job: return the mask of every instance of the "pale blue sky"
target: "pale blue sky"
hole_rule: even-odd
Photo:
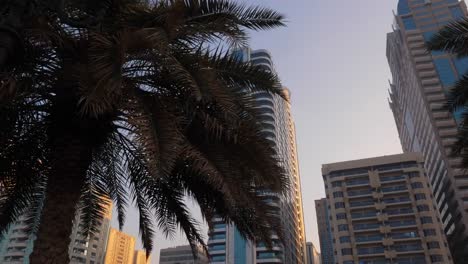
[[[314,200],[324,197],[324,191],[320,164],[397,153],[402,152],[392,114],[387,101],[390,75],[385,55],[386,41],[386,33],[390,31],[393,20],[392,10],[396,9],[397,0],[252,0],[245,2],[267,6],[286,14],[289,27],[260,33],[252,33],[251,48],[256,49],[267,49],[272,53],[276,68],[283,82],[292,91],[292,105],[297,131],[307,240],[319,246],[314,205]],[[160,233],[155,241],[156,247],[152,263],[158,263],[159,249],[186,243],[182,237],[177,237],[173,240],[166,240]],[[138,219],[131,213],[124,231],[138,235]]]

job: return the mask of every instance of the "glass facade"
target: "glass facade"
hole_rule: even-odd
[[[455,19],[467,18],[466,5],[464,1],[448,0],[416,1],[410,0],[406,1],[400,0],[396,17],[396,25],[393,32],[387,35],[387,57],[393,78],[390,87],[390,105],[393,112],[404,152],[422,152],[427,176],[430,180],[432,192],[443,224],[443,228],[448,238],[453,255],[458,259],[458,263],[463,263],[463,259],[468,258],[468,245],[463,247],[456,247],[457,241],[468,241],[468,213],[461,197],[468,197],[468,188],[464,189],[468,178],[459,168],[460,159],[450,157],[450,150],[457,138],[457,128],[463,115],[463,110],[459,110],[452,114],[443,108],[449,91],[464,73],[468,71],[468,60],[456,58],[453,54],[441,52],[428,53],[424,45],[442,26],[446,25]],[[406,31],[408,27],[412,28],[413,24],[407,18],[413,18],[417,30]],[[427,207],[419,207],[419,212],[425,214]],[[422,200],[424,196],[416,196]]]
[[[439,59],[434,59],[434,63],[441,82],[444,87],[451,87],[456,82],[457,78],[454,72],[449,59],[447,58],[437,58]]]

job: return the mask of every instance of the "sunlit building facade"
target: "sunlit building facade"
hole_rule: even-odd
[[[342,162],[322,165],[322,171],[329,208],[329,215],[336,264],[428,264],[432,263],[443,264],[449,264],[453,263],[449,248],[444,234],[440,217],[435,205],[431,190],[431,186],[425,173],[423,158],[419,153],[407,153],[402,154]]]
[[[468,257],[468,177],[460,167],[460,159],[450,157],[451,148],[456,140],[457,134],[457,124],[461,119],[461,112],[452,114],[443,108],[447,100],[448,91],[454,84],[468,69],[468,60],[445,53],[436,51],[432,52],[427,51],[425,43],[442,27],[454,20],[467,18],[467,11],[465,3],[454,0],[399,0],[393,31],[387,35],[387,57],[393,77],[390,86],[390,105],[393,112],[404,152],[422,152],[427,176],[432,186],[432,192],[442,219],[443,227],[446,234],[456,263],[464,263]]]
[[[151,262],[151,257],[150,255],[147,259],[146,252],[147,251],[141,250],[136,250],[134,254],[134,264],[150,264]]]
[[[215,264],[227,263],[235,264],[274,263],[301,264],[306,262],[305,248],[306,244],[302,205],[302,198],[298,163],[294,123],[291,112],[290,95],[288,90],[284,89],[284,98],[265,92],[258,92],[254,94],[257,107],[261,113],[258,120],[262,126],[265,137],[273,142],[287,174],[289,175],[291,184],[291,191],[283,196],[272,195],[266,192],[264,197],[278,208],[284,230],[285,243],[281,243],[278,236],[273,234],[273,246],[270,250],[263,242],[246,241],[234,226],[225,224],[220,218],[213,219],[213,227],[210,231],[208,244],[211,257],[210,263]],[[258,65],[269,71],[274,71],[273,63],[269,52],[265,50],[252,50],[245,48],[236,53],[239,59]]]
[[[133,264],[134,259],[135,247],[135,237],[131,236],[116,229],[111,228],[108,240],[106,253],[105,258],[105,264]]]

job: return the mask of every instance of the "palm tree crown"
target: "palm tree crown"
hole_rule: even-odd
[[[281,95],[281,88],[277,76],[257,66],[241,62],[231,55],[231,50],[247,43],[247,30],[264,30],[284,25],[283,16],[267,8],[251,7],[225,0],[171,0],[150,2],[133,0],[88,0],[26,1],[9,2],[2,10],[10,18],[22,11],[24,19],[5,20],[0,35],[6,41],[0,48],[0,187],[0,235],[19,216],[26,213],[37,237],[31,263],[66,263],[68,244],[62,241],[69,234],[76,206],[80,211],[91,233],[94,229],[96,219],[102,215],[103,197],[110,197],[117,209],[120,227],[124,224],[126,206],[132,202],[139,210],[139,227],[144,248],[150,253],[156,226],[170,236],[179,227],[184,231],[191,245],[204,244],[197,221],[192,217],[184,201],[187,196],[199,203],[203,218],[209,221],[215,213],[236,225],[245,237],[270,242],[272,228],[280,229],[277,213],[262,197],[262,189],[281,194],[287,189],[288,183],[272,145],[262,134],[252,92],[263,91]]]

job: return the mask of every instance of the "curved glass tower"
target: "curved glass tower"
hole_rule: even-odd
[[[457,124],[460,120],[460,113],[451,114],[442,107],[447,101],[447,93],[458,79],[468,70],[468,59],[459,59],[450,54],[439,52],[428,52],[425,43],[442,27],[454,20],[467,18],[466,4],[457,0],[400,0],[395,17],[394,29],[387,37],[387,56],[393,78],[390,87],[390,105],[394,115],[402,146],[405,152],[419,152],[423,154],[425,167],[433,193],[450,246],[455,263],[465,263],[468,256],[468,177],[460,167],[460,159],[450,157],[450,150],[456,140],[457,134]]]
[[[271,236],[274,241],[273,248],[269,249],[260,241],[253,242],[244,240],[234,226],[227,225],[219,218],[215,218],[208,243],[212,264],[238,264],[271,263],[298,264],[305,263],[305,234],[303,218],[301,191],[297,156],[294,124],[291,113],[289,97],[289,91],[284,88],[284,96],[287,100],[275,95],[265,92],[258,92],[254,94],[256,105],[260,113],[258,119],[265,137],[274,143],[276,150],[288,175],[290,176],[291,188],[290,192],[282,196],[278,196],[265,192],[264,197],[273,205],[277,207],[281,218],[286,244],[281,243],[276,235]],[[236,52],[236,56],[244,61],[258,65],[269,71],[274,71],[273,63],[269,52],[265,50],[251,50],[246,48]]]

